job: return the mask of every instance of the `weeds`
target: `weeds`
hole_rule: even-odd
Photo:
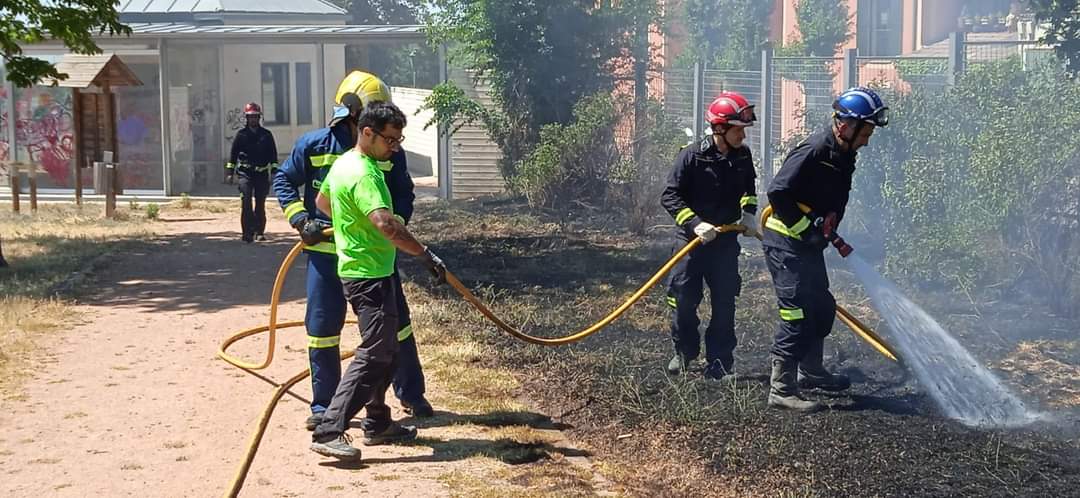
[[[192,209],[192,203],[191,199],[186,192],[182,193],[178,204],[181,209],[188,210]]]

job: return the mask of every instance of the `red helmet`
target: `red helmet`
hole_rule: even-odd
[[[711,125],[752,126],[757,119],[753,107],[745,97],[736,92],[725,91],[720,93],[717,97],[708,107],[705,114],[705,120]]]
[[[262,112],[261,111],[261,107],[256,103],[252,102],[247,104],[244,108],[244,116],[261,116]]]

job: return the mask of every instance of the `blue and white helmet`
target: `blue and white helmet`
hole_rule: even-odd
[[[873,125],[882,127],[887,126],[889,120],[888,115],[888,108],[878,94],[870,88],[862,87],[853,87],[843,92],[833,103],[834,116],[839,119],[853,119],[865,122]]]

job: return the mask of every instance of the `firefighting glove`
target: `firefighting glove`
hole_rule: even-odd
[[[332,237],[323,233],[325,229],[331,228],[332,225],[327,221],[318,219],[308,219],[300,231],[300,235],[303,242],[309,246],[313,246],[323,242],[331,241]]]
[[[421,262],[428,270],[436,280],[436,284],[439,285],[446,282],[446,274],[447,270],[443,261],[428,248],[425,248],[424,252],[417,257],[421,260]]]
[[[234,174],[231,169],[225,173],[224,179],[224,183],[230,185],[234,184],[234,178],[235,178]]]
[[[700,221],[693,226],[693,233],[701,239],[703,243],[707,243],[715,239],[717,235],[716,227],[708,222]]]
[[[760,238],[761,236],[756,216],[754,214],[743,211],[740,222],[746,229],[743,235],[749,237],[753,237]]]
[[[819,250],[824,250],[828,245],[828,241],[824,234],[825,217],[814,217],[811,213],[812,225],[802,232],[800,235],[803,241],[812,247]]]

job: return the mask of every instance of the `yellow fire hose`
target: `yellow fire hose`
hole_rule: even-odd
[[[244,330],[226,339],[219,348],[217,354],[225,361],[244,370],[252,371],[266,368],[272,362],[278,329],[302,326],[304,321],[277,323],[277,310],[286,274],[305,246],[299,241],[288,253],[279,268],[272,291],[269,324]],[[447,282],[467,301],[503,331],[516,338],[532,344],[551,346],[569,344],[583,339],[601,330],[624,313],[673,268],[675,264],[702,242],[700,238],[695,238],[670,258],[661,268],[618,307],[598,322],[578,332],[562,337],[548,338],[532,336],[516,329],[499,318],[452,273],[446,272]],[[239,494],[274,410],[281,397],[293,386],[309,376],[311,371],[305,369],[278,386],[260,418],[256,429],[252,434],[246,454],[225,496],[234,498]],[[263,332],[269,332],[267,352],[264,360],[258,363],[248,363],[225,352],[231,345],[242,339]],[[895,361],[896,357],[879,337],[855,317],[837,305],[837,314],[843,322],[881,353]],[[724,225],[717,227],[718,232],[746,231],[741,225]],[[352,357],[354,352],[350,351],[341,354],[339,358],[343,361]],[[767,207],[763,215],[771,214],[771,207]],[[345,323],[358,323],[353,318]]]

